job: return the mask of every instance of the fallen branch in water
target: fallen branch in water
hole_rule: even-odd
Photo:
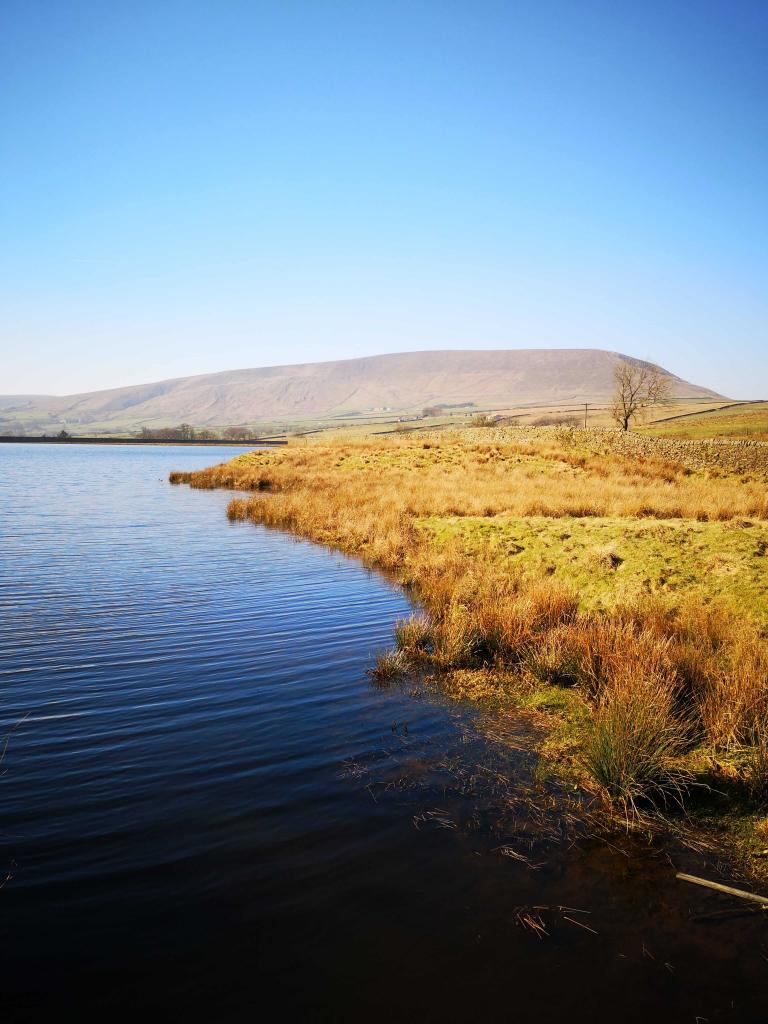
[[[729,895],[738,897],[758,903],[764,907],[768,907],[768,898],[756,894],[741,890],[712,881],[704,879],[684,873],[678,872],[675,878],[705,887]]]

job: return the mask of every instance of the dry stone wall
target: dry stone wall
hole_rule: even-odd
[[[768,442],[749,440],[716,439],[696,440],[651,437],[613,429],[561,427],[511,427],[507,428],[479,428],[468,432],[478,441],[513,442],[532,442],[548,440],[603,454],[618,454],[630,458],[655,457],[678,463],[694,470],[720,470],[730,473],[756,474],[768,476]]]

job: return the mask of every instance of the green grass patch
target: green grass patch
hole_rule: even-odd
[[[692,520],[640,520],[617,518],[560,518],[538,517],[518,518],[497,516],[485,518],[433,518],[421,520],[420,525],[438,546],[456,540],[467,554],[507,564],[532,575],[547,574],[575,586],[584,610],[607,609],[645,595],[652,595],[674,601],[693,593],[707,601],[718,600],[768,626],[768,523],[753,521],[703,522]]]
[[[706,411],[652,424],[643,429],[643,433],[658,437],[670,437],[686,439],[725,438],[764,440],[768,439],[768,402],[755,402],[723,409]]]

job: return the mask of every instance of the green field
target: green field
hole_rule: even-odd
[[[551,518],[540,516],[522,518],[497,516],[492,518],[430,518],[421,521],[422,527],[437,544],[458,539],[464,553],[521,569],[535,579],[543,573],[575,587],[584,610],[610,609],[649,595],[675,602],[686,596],[721,601],[738,613],[748,614],[768,626],[768,524],[758,521],[698,522],[687,519],[663,520],[629,520],[625,518]]]
[[[768,402],[750,402],[686,415],[679,415],[669,419],[659,419],[645,427],[643,431],[654,436],[688,439],[722,438],[768,440]]]

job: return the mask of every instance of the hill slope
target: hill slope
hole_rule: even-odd
[[[23,424],[29,428],[48,425],[81,426],[92,424],[135,427],[182,422],[203,425],[251,423],[370,411],[376,409],[419,410],[426,405],[472,402],[486,406],[577,401],[605,401],[612,393],[614,368],[619,361],[634,361],[628,356],[597,349],[548,349],[544,350],[462,350],[400,353],[339,361],[248,369],[174,379],[150,384],[68,396],[0,396],[0,429]],[[675,398],[721,397],[669,373]]]

